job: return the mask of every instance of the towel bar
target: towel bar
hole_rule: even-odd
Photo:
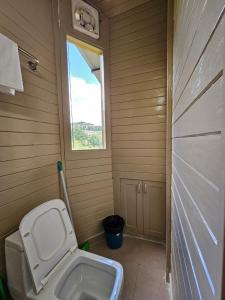
[[[27,51],[21,47],[18,47],[19,52],[21,52],[21,54],[22,54],[31,59],[32,60],[28,60],[28,64],[29,68],[33,71],[36,71],[37,69],[38,63],[39,65],[39,60],[34,56]]]

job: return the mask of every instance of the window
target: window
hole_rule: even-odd
[[[67,51],[68,71],[70,106],[70,118],[71,140],[71,146],[72,150],[85,150],[104,149],[106,148],[105,135],[105,114],[104,83],[103,52],[99,49],[71,37],[67,37]]]

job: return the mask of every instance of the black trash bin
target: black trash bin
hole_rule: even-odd
[[[109,248],[113,249],[117,249],[121,247],[123,242],[123,233],[124,223],[124,219],[118,215],[112,215],[105,218],[102,223],[105,231],[106,239],[107,244]]]

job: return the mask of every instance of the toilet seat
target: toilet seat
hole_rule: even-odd
[[[55,199],[47,202],[30,211],[21,221],[19,229],[24,246],[24,248],[36,293],[39,293],[42,288],[48,283],[48,275],[62,259],[64,257],[70,252],[76,250],[78,246],[74,231],[69,218],[67,210],[63,201],[58,199]]]

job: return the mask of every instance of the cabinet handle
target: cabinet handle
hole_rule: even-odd
[[[143,186],[143,192],[146,193],[147,193],[147,186],[146,182]]]
[[[141,183],[138,183],[137,188],[137,193],[140,193],[141,191]]]

